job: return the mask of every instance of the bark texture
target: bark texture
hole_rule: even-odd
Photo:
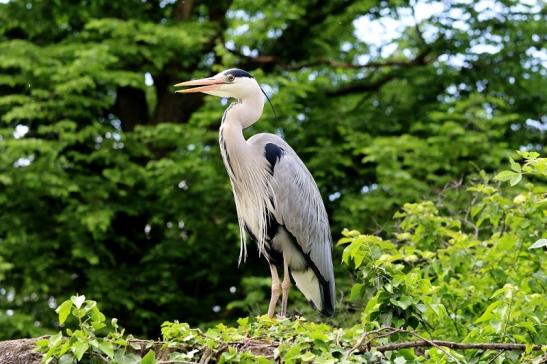
[[[35,343],[37,339],[17,339],[19,340],[0,341],[0,363],[5,364],[41,364],[42,355],[35,352],[36,347]]]

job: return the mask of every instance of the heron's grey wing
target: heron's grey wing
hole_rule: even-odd
[[[273,143],[265,145],[265,155],[270,163],[273,182],[272,186],[275,196],[275,214],[276,218],[294,238],[302,251],[314,265],[313,270],[319,273],[322,279],[328,284],[327,294],[333,309],[334,305],[335,286],[331,253],[331,238],[328,217],[319,191],[311,174],[297,155],[287,143]]]

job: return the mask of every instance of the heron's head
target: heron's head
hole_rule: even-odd
[[[200,92],[221,97],[229,97],[243,100],[249,97],[262,94],[262,90],[256,81],[248,72],[236,68],[223,71],[211,77],[184,82],[176,84],[175,87],[190,86],[199,86],[191,88],[175,91],[179,93],[193,93]]]

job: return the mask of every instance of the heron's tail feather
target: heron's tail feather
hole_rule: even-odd
[[[317,277],[313,269],[309,268],[303,271],[291,271],[291,274],[298,288],[313,306],[323,314],[331,317],[334,313],[334,298],[331,292],[333,291],[330,287],[329,282],[321,283]]]

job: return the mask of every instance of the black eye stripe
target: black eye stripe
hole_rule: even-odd
[[[233,68],[235,69],[230,69],[226,71],[225,72],[226,75],[230,75],[234,77],[242,77],[253,78],[249,73],[240,69],[237,69]]]

